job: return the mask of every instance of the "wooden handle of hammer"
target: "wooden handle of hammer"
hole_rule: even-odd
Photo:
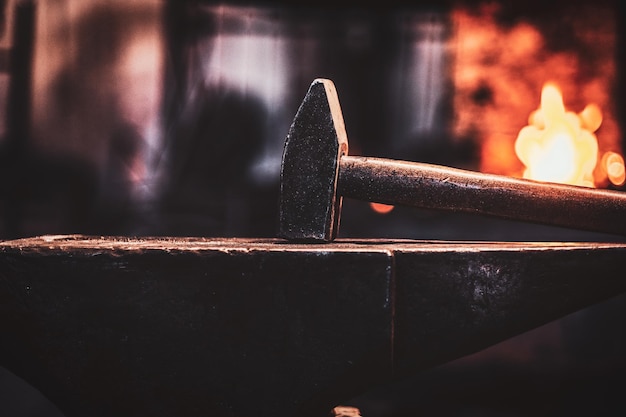
[[[584,187],[542,182],[476,172],[428,164],[367,157],[343,156],[340,160],[338,191],[341,196],[376,202],[458,212],[474,213],[502,218],[626,236],[626,192],[603,190]]]

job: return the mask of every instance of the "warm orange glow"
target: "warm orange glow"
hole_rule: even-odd
[[[606,172],[606,174],[610,182],[614,184],[619,186],[623,185],[626,181],[626,172],[625,165],[623,157],[619,154],[614,152],[606,152],[602,158],[602,167]]]
[[[597,103],[577,114],[582,128],[597,135],[598,159],[608,150],[621,153],[622,133],[616,116],[613,96],[615,80],[618,76],[615,63],[615,53],[617,49],[615,9],[594,4],[582,6],[573,3],[559,9],[560,19],[568,22],[576,48],[559,48],[555,50],[552,46],[555,40],[562,41],[553,29],[553,22],[521,17],[512,21],[502,20],[503,2],[464,2],[450,12],[454,33],[451,49],[454,55],[452,74],[454,86],[453,103],[454,117],[452,127],[455,138],[474,140],[479,147],[478,171],[520,178],[526,168],[515,151],[514,142],[522,126],[527,124],[539,128],[541,121],[527,122],[528,115],[538,107],[538,94],[546,80],[556,80],[567,105],[578,112],[588,103]],[[599,163],[593,171],[595,188],[610,185],[607,173]],[[555,148],[552,152],[560,154]]]
[[[540,107],[529,116],[529,125],[520,130],[515,145],[515,152],[526,168],[523,174],[523,178],[591,187],[595,187],[593,172],[598,159],[598,144],[597,139],[593,132],[598,129],[602,121],[602,115],[597,105],[589,104],[579,115],[565,109],[561,92],[557,86],[547,82],[542,89]]]
[[[377,213],[382,214],[386,214],[390,212],[394,209],[394,205],[388,205],[380,203],[370,202],[370,207]]]

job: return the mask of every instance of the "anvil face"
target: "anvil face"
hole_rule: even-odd
[[[625,291],[626,281],[612,271],[626,267],[626,245],[587,243],[498,243],[359,240],[322,244],[289,244],[273,239],[143,239],[60,236],[0,242],[0,329],[5,341],[0,347],[3,365],[38,388],[68,416],[204,415],[219,416],[298,415],[324,415],[334,406],[373,387],[477,351],[505,339]]]

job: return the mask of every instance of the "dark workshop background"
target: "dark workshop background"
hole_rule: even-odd
[[[233,2],[143,0],[109,1],[54,0],[42,1],[0,0],[0,240],[51,234],[152,236],[273,237],[276,230],[278,190],[282,145],[290,123],[312,79],[331,78],[337,87],[350,142],[350,153],[426,162],[512,175],[521,169],[515,160],[509,171],[485,159],[487,149],[512,148],[512,140],[538,102],[541,84],[548,75],[563,79],[564,91],[594,90],[605,106],[605,134],[598,138],[606,149],[621,150],[624,119],[623,35],[624,13],[617,1],[447,1],[386,2],[368,7],[355,1],[293,3],[285,1]],[[426,372],[404,383],[385,387],[352,400],[365,417],[432,416],[486,416],[623,415],[626,380],[626,298],[619,297],[452,363]],[[340,237],[473,240],[562,241],[622,241],[619,237],[397,207],[386,215],[377,214],[364,202],[345,201]],[[0,367],[0,416],[59,417],[63,414],[25,382]],[[463,33],[483,18],[481,26],[497,28],[474,63],[462,49]],[[520,36],[527,32],[542,37],[542,48],[525,49]],[[522,112],[499,115],[526,95],[533,98],[519,101]],[[509,49],[520,54],[511,60],[501,59]],[[505,128],[494,123],[504,119],[509,125]],[[506,161],[506,150],[495,160]]]

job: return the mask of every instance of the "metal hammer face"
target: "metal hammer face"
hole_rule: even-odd
[[[335,88],[330,80],[317,79],[313,82],[296,115],[285,142],[281,173],[279,236],[290,240],[313,241],[333,241],[338,229],[342,196],[381,203],[476,214],[626,236],[626,193],[622,192],[527,180],[414,162],[367,157],[348,156],[347,136]]]
[[[279,236],[290,240],[315,241],[326,241],[333,240],[337,233],[341,207],[341,197],[337,192],[337,184],[340,158],[348,152],[348,143],[342,114],[334,84],[330,80],[316,79],[311,85],[297,113],[286,138],[281,169]]]

